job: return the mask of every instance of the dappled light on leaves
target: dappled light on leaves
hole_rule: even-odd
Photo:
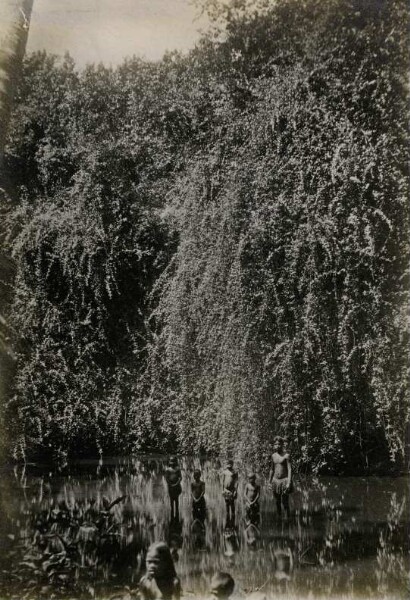
[[[6,155],[20,191],[20,206],[8,215],[8,248],[18,265],[11,319],[18,345],[18,375],[5,418],[12,424],[15,456],[51,454],[64,461],[67,455],[126,451],[147,448],[221,452],[266,462],[273,434],[285,434],[298,468],[336,471],[383,470],[402,465],[408,404],[406,399],[408,324],[404,311],[408,300],[408,198],[407,89],[406,85],[408,9],[404,2],[359,3],[352,0],[305,1],[284,0],[273,3],[234,2],[228,11],[208,2],[214,12],[214,28],[186,58],[170,52],[158,64],[131,59],[115,69],[92,65],[79,73],[72,61],[38,54],[28,57]]]

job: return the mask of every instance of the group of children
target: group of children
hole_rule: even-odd
[[[289,517],[289,495],[293,489],[290,457],[284,439],[280,437],[275,437],[269,477],[269,486],[272,490],[276,501],[277,514],[281,517],[283,509]],[[238,474],[234,469],[233,460],[228,460],[222,475],[222,494],[224,498],[226,508],[227,522],[232,524],[235,520],[235,504],[238,493]],[[165,474],[171,506],[171,518],[179,518],[179,497],[182,491],[181,483],[182,477],[176,458],[172,457],[169,462]],[[259,523],[260,513],[260,486],[257,482],[255,473],[249,473],[244,492],[244,497],[246,513],[246,521],[252,523]],[[201,479],[201,470],[195,470],[191,484],[192,511],[195,519],[204,520],[206,511],[205,490],[205,484]]]
[[[158,542],[151,545],[146,556],[146,573],[140,581],[139,586],[140,595],[142,600],[179,600],[181,593],[181,583],[176,573],[170,549],[164,542]],[[218,572],[211,578],[210,595],[219,600],[227,600],[231,595],[234,589],[234,580],[228,573]]]
[[[163,542],[158,542],[150,545],[146,558],[146,572],[139,583],[139,596],[141,600],[179,600],[182,593],[181,584],[176,572],[171,551],[167,544]],[[209,592],[210,600],[227,600],[232,594],[235,587],[235,582],[229,573],[218,571],[211,577]],[[282,551],[275,552],[276,570],[274,574],[276,579],[290,579],[288,572],[292,570],[293,562],[292,552]],[[249,595],[249,600],[266,600],[266,595],[257,591]]]
[[[139,585],[141,600],[155,600],[160,599],[167,600],[179,599],[181,594],[181,585],[176,573],[171,551],[167,544],[162,541],[151,545],[146,556],[146,573],[142,578]],[[292,472],[289,454],[284,439],[275,437],[269,477],[269,486],[274,493],[278,515],[282,515],[282,508],[289,516],[289,495],[292,490]],[[238,494],[238,474],[234,469],[233,460],[227,460],[225,468],[222,474],[222,493],[226,507],[227,522],[233,525],[235,518],[235,504]],[[171,506],[171,519],[179,519],[179,497],[182,491],[182,473],[174,456],[169,462],[165,475]],[[260,516],[260,486],[257,482],[255,473],[249,473],[244,491],[244,496],[247,524],[254,524],[259,522]],[[203,521],[206,515],[205,484],[201,477],[201,470],[194,470],[191,485],[192,513],[195,520]],[[211,579],[210,596],[222,600],[230,597],[234,588],[234,581],[228,573],[218,572]]]

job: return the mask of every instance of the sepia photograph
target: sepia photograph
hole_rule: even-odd
[[[410,591],[410,0],[0,0],[0,600],[406,600]]]

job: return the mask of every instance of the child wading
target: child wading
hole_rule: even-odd
[[[140,581],[139,585],[140,597],[144,600],[179,600],[181,593],[181,586],[175,570],[169,547],[163,542],[158,542],[149,547],[146,559],[146,566],[147,572]]]
[[[192,508],[193,514],[193,518],[202,521],[205,519],[206,509],[206,504],[204,495],[205,493],[205,483],[201,479],[201,470],[195,469],[193,475],[193,480],[191,484]]]
[[[278,515],[281,517],[283,508],[287,517],[289,516],[289,494],[293,491],[292,476],[292,472],[289,454],[284,449],[284,439],[278,436],[274,440],[274,444],[272,458],[272,465],[269,477],[269,481],[275,497]]]
[[[260,519],[260,506],[259,502],[260,496],[260,486],[256,482],[256,475],[252,472],[248,477],[248,481],[245,488],[245,494],[246,520],[247,524],[258,524]]]
[[[182,491],[181,484],[182,476],[176,458],[172,457],[169,461],[169,465],[165,472],[165,477],[167,484],[171,507],[171,519],[179,519],[179,497]]]
[[[233,466],[233,460],[227,460],[226,467],[223,473],[223,479],[222,483],[223,487],[223,494],[225,501],[227,513],[227,521],[232,524],[235,520],[235,501],[237,497],[238,478],[238,474],[234,471]]]

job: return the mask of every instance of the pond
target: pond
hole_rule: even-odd
[[[275,503],[261,475],[258,480],[262,484],[260,523],[250,524],[246,521],[243,501],[244,473],[239,468],[239,490],[235,523],[226,523],[225,507],[221,492],[221,466],[218,460],[180,459],[184,479],[179,519],[172,519],[163,478],[165,461],[158,456],[78,462],[57,475],[39,464],[3,470],[1,480],[0,546],[0,598],[58,598],[135,598],[139,579],[144,572],[144,557],[148,544],[164,539],[171,548],[185,597],[208,596],[210,576],[217,570],[228,571],[236,582],[235,597],[239,598],[258,591],[268,597],[282,598],[403,598],[408,597],[409,545],[408,478],[378,478],[296,477],[289,518],[280,518],[275,513]],[[200,468],[206,485],[206,517],[204,521],[193,519],[190,495],[193,468]]]

